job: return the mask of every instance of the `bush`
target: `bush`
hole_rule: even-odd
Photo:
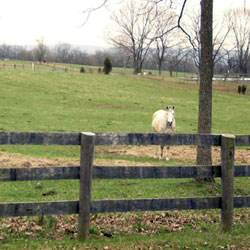
[[[85,71],[84,67],[81,67],[80,69],[80,73],[85,73]]]
[[[104,61],[104,69],[103,70],[105,74],[109,74],[112,70],[112,62],[111,61],[107,56]]]
[[[239,84],[238,89],[238,90],[239,95],[242,91],[242,88]]]
[[[241,90],[243,95],[244,93],[245,95],[247,88],[247,86],[246,85],[242,85]]]
[[[99,66],[98,71],[99,74],[102,73],[102,70]]]

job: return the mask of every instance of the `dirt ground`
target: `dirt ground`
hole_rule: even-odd
[[[19,154],[11,154],[4,152],[0,152],[0,167],[4,168],[13,167],[38,167],[61,166],[79,166],[79,159],[75,158],[67,159],[69,158],[64,158],[50,159],[26,156]],[[157,152],[159,153],[159,146],[130,146],[124,147],[118,146],[116,147],[96,147],[95,152],[96,155],[105,153],[110,155],[115,154],[119,159],[119,155],[127,155],[139,157],[140,156],[142,157],[157,158]],[[186,161],[188,166],[191,162],[195,162],[196,156],[196,148],[193,146],[174,146],[176,147],[171,147],[167,150],[165,147],[165,157],[167,157],[171,160],[177,160],[182,161],[184,166]],[[126,166],[140,166],[161,165],[162,161],[156,161],[148,163],[138,161],[134,162],[128,160],[118,159],[103,159],[99,157],[94,160],[94,165]],[[239,165],[250,164],[250,148],[246,149],[236,149],[235,156],[235,163]],[[213,165],[220,164],[220,148],[212,148]]]
[[[157,154],[159,153],[159,147],[155,146],[146,146],[136,147],[130,146],[132,147],[120,148],[110,148],[106,150],[107,152],[122,155],[129,155],[147,157],[157,158]],[[196,147],[194,146],[173,146],[168,149],[164,148],[164,156],[169,158],[170,159],[175,160],[179,160],[190,162],[194,161],[195,163],[196,155]],[[236,164],[250,164],[250,148],[248,149],[236,149],[235,156],[235,160]],[[220,148],[214,147],[213,149],[212,147],[212,152],[213,164],[219,164],[220,162],[221,153]],[[98,152],[100,153],[102,150],[101,148]]]

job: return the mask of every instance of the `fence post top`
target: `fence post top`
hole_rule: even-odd
[[[223,137],[235,139],[235,135],[231,134],[222,134],[221,136]]]
[[[96,134],[91,132],[81,132],[81,135],[90,136],[94,136],[92,137],[96,136]]]

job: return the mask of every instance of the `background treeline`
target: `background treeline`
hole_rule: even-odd
[[[43,48],[36,46],[30,46],[8,45],[4,44],[0,45],[0,60],[15,60],[36,61],[40,61],[64,63],[87,65],[99,66],[103,66],[103,62],[105,57],[111,58],[114,67],[123,67],[128,68],[133,67],[133,62],[131,56],[126,55],[123,51],[114,48],[102,50],[97,50],[93,53],[88,53],[83,49],[79,47],[64,43],[62,44],[58,44],[50,47],[43,45]],[[163,67],[163,70],[172,70],[186,72],[196,72],[196,68],[193,62],[191,57],[187,56],[183,57],[174,67],[172,65],[177,61],[178,57],[177,52],[173,50],[171,56],[169,55],[167,60]],[[157,69],[157,61],[154,57],[154,50],[152,49],[148,54],[144,64],[144,69]]]
[[[112,61],[112,65],[116,67],[133,68],[133,60],[130,56],[117,48],[113,48],[102,50],[97,50],[93,53],[89,53],[85,50],[79,47],[64,43],[53,46],[40,45],[34,46],[28,46],[10,45],[4,44],[0,45],[0,60],[9,60],[40,61],[75,64],[95,66],[103,66],[104,57],[109,57]],[[173,71],[197,73],[198,70],[192,53],[192,49],[183,51],[177,48],[168,50],[170,51],[166,56],[162,69],[170,72],[170,75]],[[221,56],[220,60],[217,61],[215,65],[215,73],[219,74],[233,73],[239,73],[239,67],[236,66],[240,64],[237,58],[236,51],[230,51],[230,55],[228,54]],[[155,49],[150,49],[144,63],[144,69],[158,70],[158,62],[155,56]],[[250,65],[246,70],[246,72],[250,72]]]

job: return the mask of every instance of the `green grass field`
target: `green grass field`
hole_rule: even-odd
[[[180,78],[172,78],[157,79],[126,74],[115,74],[108,76],[97,74],[58,71],[46,67],[33,71],[25,67],[25,69],[0,68],[0,131],[78,132],[82,131],[103,132],[151,132],[151,119],[153,112],[168,105],[175,105],[176,109],[177,133],[197,133],[198,99],[198,87],[196,83],[185,82]],[[77,230],[77,216],[60,216],[56,217],[46,216],[42,226],[37,222],[37,218],[12,218],[0,220],[0,249],[169,249],[250,249],[250,209],[240,209],[236,212],[234,232],[225,233],[220,230],[220,210],[204,211],[110,214],[92,216],[91,239],[86,243],[80,243],[75,239]],[[216,196],[220,195],[221,185],[219,178],[214,185],[200,185],[189,179],[182,180],[93,180],[93,199],[124,198],[143,198]],[[238,95],[236,85],[223,84],[215,85],[213,96],[213,133],[250,134],[250,104],[249,89],[246,95]],[[0,182],[0,202],[73,200],[78,198],[79,181],[45,181],[43,182],[18,182],[14,183]],[[15,156],[52,159],[69,159],[76,162],[79,158],[79,147],[47,146],[2,146],[0,148],[0,165],[1,163],[1,154],[7,154],[10,158]],[[102,150],[95,155],[99,162],[123,160],[128,162],[158,164],[158,160],[148,156],[123,155],[116,152]],[[250,195],[250,178],[236,178],[235,183],[235,195]],[[165,165],[181,164],[186,165],[195,164],[180,155],[180,159],[161,163]],[[45,197],[44,193],[51,190],[55,191],[53,195]],[[246,155],[250,152],[246,147]]]
[[[165,80],[156,80],[134,76],[85,74],[66,72],[44,71],[31,71],[7,69],[0,69],[1,82],[0,105],[1,109],[0,124],[0,131],[27,131],[62,132],[66,131],[121,132],[151,132],[151,118],[154,111],[169,105],[176,105],[177,133],[188,133],[197,131],[198,98],[197,85],[193,83],[173,82],[169,78]],[[238,95],[236,88],[234,93],[229,93],[214,91],[213,100],[213,133],[249,133],[248,123],[250,118],[250,111],[249,107],[250,101],[249,95]]]

